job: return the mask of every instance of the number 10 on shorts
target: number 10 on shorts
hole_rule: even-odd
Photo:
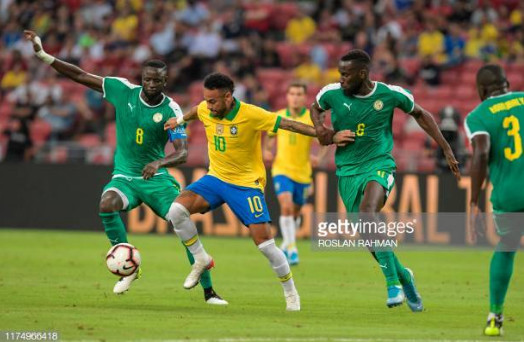
[[[259,196],[252,196],[254,197],[249,197],[247,198],[251,212],[252,213],[254,214],[255,212],[259,213],[263,212],[263,207],[261,199]]]

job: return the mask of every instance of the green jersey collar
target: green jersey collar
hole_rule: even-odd
[[[303,116],[306,112],[306,107],[303,107],[299,113],[298,116],[299,117]],[[290,107],[286,108],[286,117],[291,117],[291,113],[289,109],[289,108]]]
[[[223,119],[225,119],[229,121],[233,121],[236,116],[237,115],[240,108],[240,101],[235,98],[234,97],[235,104],[232,110],[223,117]],[[219,118],[219,119],[221,118],[217,116],[210,113],[210,116],[214,118]]]

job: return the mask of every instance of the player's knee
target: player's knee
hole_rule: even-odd
[[[122,202],[121,198],[115,193],[111,191],[107,191],[102,197],[99,206],[99,211],[102,213],[107,213],[116,212],[122,210],[123,203]]]
[[[372,214],[377,212],[376,207],[377,209],[377,205],[376,204],[371,202],[366,202],[368,203],[361,203],[359,207],[359,211],[362,213],[368,213]]]
[[[293,206],[289,204],[286,203],[286,204],[281,205],[281,216],[292,216],[294,213]]]
[[[176,202],[171,205],[169,210],[166,216],[166,219],[170,221],[172,223],[175,228],[181,223],[185,220],[189,218],[189,211],[181,204]]]

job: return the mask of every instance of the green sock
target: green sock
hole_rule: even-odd
[[[490,312],[497,314],[501,314],[503,310],[503,305],[513,271],[514,259],[516,252],[507,252],[495,251],[491,260],[490,269]]]
[[[210,271],[209,270],[205,270],[201,277],[200,282],[201,285],[204,290],[212,287],[212,283]],[[187,247],[184,244],[184,247],[186,251],[186,253],[191,265],[193,265],[195,261],[193,256]]]
[[[400,281],[403,285],[411,283],[411,277],[409,273],[405,268],[400,262],[395,254],[393,254],[396,270],[398,277]]]
[[[115,245],[119,243],[127,243],[127,236],[126,229],[122,220],[120,216],[119,212],[113,212],[109,213],[99,213],[100,218],[101,217],[103,225],[105,229],[105,232],[111,244]]]
[[[386,279],[387,286],[397,285],[401,285],[396,269],[394,252],[390,251],[375,251],[375,255],[381,269]]]

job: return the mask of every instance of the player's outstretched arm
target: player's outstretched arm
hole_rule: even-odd
[[[474,136],[472,140],[473,150],[472,162],[470,171],[471,179],[470,219],[470,234],[472,241],[476,240],[477,235],[481,236],[484,235],[485,226],[483,223],[481,216],[481,212],[478,206],[479,195],[483,184],[487,176],[490,147],[490,140],[488,134],[481,134]]]
[[[37,36],[35,32],[29,30],[25,30],[24,35],[26,39],[32,42],[35,54],[40,60],[54,68],[56,71],[78,83],[82,84],[90,88],[99,92],[103,92],[103,78],[86,72],[77,66],[68,63],[46,53],[43,49],[40,37]]]
[[[187,159],[188,151],[188,146],[187,139],[177,139],[173,141],[174,152],[161,159],[152,162],[146,165],[143,170],[142,173],[143,178],[147,180],[155,175],[159,168],[166,167],[173,167],[185,163]]]
[[[419,105],[415,104],[413,111],[409,114],[414,117],[421,128],[429,135],[433,138],[442,149],[446,158],[448,164],[451,170],[457,179],[460,179],[460,172],[458,166],[458,162],[456,159],[450,146],[443,136],[439,128],[432,115],[421,107]]]
[[[324,125],[325,116],[325,112],[315,101],[310,108],[310,116],[315,128],[317,138],[322,145],[329,145],[333,143],[333,137],[335,134],[335,132]]]
[[[308,125],[292,120],[282,117],[279,127],[279,129],[282,129],[298,133],[309,136],[316,137],[316,132],[314,128]]]
[[[169,118],[164,125],[164,130],[172,129],[172,130],[181,125],[182,125],[187,122],[194,120],[198,118],[198,106],[195,106],[191,108],[189,112],[185,114],[181,117],[173,118]]]

